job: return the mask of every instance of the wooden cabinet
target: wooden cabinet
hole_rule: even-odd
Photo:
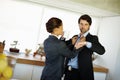
[[[40,80],[41,75],[42,73],[42,69],[43,71],[44,66],[39,66],[35,65],[27,64],[16,63],[14,70],[13,79],[24,80]],[[94,74],[95,80],[105,80],[106,76],[106,73],[102,72],[94,72]]]
[[[15,66],[14,70],[13,79],[24,80],[31,80],[33,69],[33,65],[23,64],[19,64],[18,62]]]
[[[14,70],[13,79],[24,80],[40,80],[41,75],[43,68],[44,67],[40,66],[25,64],[17,63],[15,66]]]
[[[37,57],[33,57],[33,55],[25,56],[25,55],[21,53],[19,54],[15,54],[7,52],[6,54],[9,59],[11,56],[15,58],[17,60],[13,63],[17,63],[16,64],[14,68],[14,70],[13,79],[24,80],[40,80],[40,79],[42,72],[43,69],[45,64],[45,60],[43,59],[42,61],[39,56]],[[108,69],[104,67],[97,65],[94,64],[94,74],[95,80],[105,80],[106,76],[107,72],[108,74]]]
[[[34,66],[33,71],[32,79],[30,80],[40,80],[40,79],[42,72],[42,71],[44,67],[42,66]]]
[[[105,80],[106,78],[106,73],[100,72],[94,72],[94,76],[95,80]]]

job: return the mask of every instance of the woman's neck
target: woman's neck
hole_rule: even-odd
[[[54,34],[50,34],[56,37],[58,37],[58,35]]]

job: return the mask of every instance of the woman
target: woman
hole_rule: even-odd
[[[46,28],[47,32],[51,33],[51,35],[49,35],[49,36],[44,42],[44,49],[46,56],[45,66],[42,73],[41,80],[61,80],[62,74],[63,76],[64,68],[64,63],[65,57],[71,58],[76,56],[78,50],[75,49],[78,49],[80,46],[76,44],[74,47],[76,48],[72,51],[71,52],[67,46],[66,46],[65,42],[61,41],[58,37],[58,36],[62,35],[63,31],[63,25],[62,20],[61,20],[58,18],[53,17],[51,18],[50,18],[46,24]]]

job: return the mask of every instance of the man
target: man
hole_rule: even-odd
[[[64,80],[94,80],[94,74],[93,70],[92,57],[93,52],[95,52],[101,55],[105,53],[105,49],[104,48],[100,43],[97,36],[93,35],[92,36],[89,32],[90,27],[92,23],[92,20],[90,16],[85,14],[86,15],[82,15],[78,20],[79,28],[81,33],[78,36],[78,38],[75,44],[76,44],[78,41],[80,46],[81,44],[81,49],[78,53],[78,55],[74,58],[67,58],[66,62],[65,66],[66,64],[65,75]]]

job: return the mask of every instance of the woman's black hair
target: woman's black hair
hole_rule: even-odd
[[[58,18],[55,17],[51,17],[53,18],[50,18],[46,24],[46,28],[47,32],[52,33],[54,28],[59,28],[62,24],[62,20]]]

